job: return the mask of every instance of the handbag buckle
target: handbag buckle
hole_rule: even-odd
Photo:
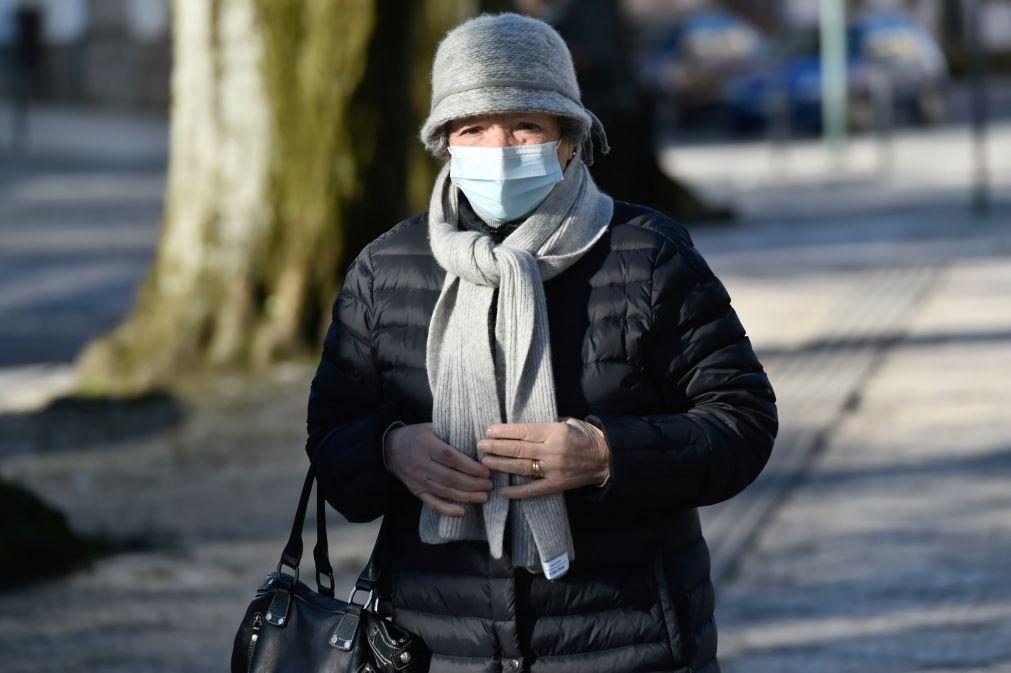
[[[277,575],[278,581],[285,583],[285,577],[281,571],[282,566],[286,564],[287,565],[294,570],[294,575],[291,584],[292,588],[298,582],[299,576],[299,568],[297,562],[292,562],[286,555],[282,554],[282,557],[279,561],[277,567]]]
[[[348,605],[352,605],[355,594],[359,591],[363,591],[366,589],[356,586],[355,585],[351,590],[346,601]],[[355,604],[360,606],[366,608],[374,601],[374,589],[368,589],[368,594],[366,602],[362,604]]]
[[[322,573],[317,569],[316,574],[316,581],[319,589],[319,593],[324,594],[330,597],[334,597],[335,581],[334,576],[332,572]],[[329,577],[329,586],[325,586],[320,580],[324,577]]]

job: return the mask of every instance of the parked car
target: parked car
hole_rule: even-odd
[[[762,57],[766,48],[766,39],[757,29],[733,13],[719,10],[704,10],[688,14],[669,27],[665,35],[645,54],[640,63],[641,85],[654,97],[661,117],[674,117],[680,125],[688,125],[704,119],[713,112],[718,112],[725,103],[724,95],[726,79],[747,70],[755,59]]]
[[[907,117],[920,124],[937,123],[944,118],[949,69],[941,50],[929,32],[913,19],[899,12],[873,12],[854,17],[847,25],[847,64],[848,122],[854,129],[866,129],[874,125],[875,105],[890,104],[892,114],[898,118]],[[768,125],[777,109],[788,111],[791,128],[816,133],[821,129],[821,83],[820,37],[817,29],[795,34],[777,49],[770,49],[768,58],[748,72],[739,73],[723,83],[729,121],[734,127],[748,129]]]

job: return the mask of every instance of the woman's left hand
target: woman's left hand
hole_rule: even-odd
[[[477,449],[484,454],[480,462],[490,469],[532,477],[536,476],[532,471],[532,459],[540,460],[540,477],[528,483],[503,487],[500,492],[506,498],[522,498],[559,492],[590,484],[601,484],[608,475],[610,456],[608,446],[601,430],[588,422],[569,417],[564,422],[546,423],[498,423],[490,425],[486,437],[477,443]]]

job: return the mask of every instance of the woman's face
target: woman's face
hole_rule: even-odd
[[[482,115],[453,120],[448,127],[448,145],[457,146],[501,147],[528,144],[541,144],[557,140],[562,136],[557,118],[552,114],[537,112],[508,112]],[[557,151],[559,163],[564,171],[573,151],[573,143],[567,139],[560,142]]]

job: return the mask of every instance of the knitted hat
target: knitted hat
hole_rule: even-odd
[[[593,145],[590,132],[596,130],[601,140],[603,154],[610,150],[601,121],[582,104],[580,91],[569,49],[557,31],[544,21],[516,13],[507,12],[496,14],[486,13],[463,22],[448,32],[438,45],[431,72],[432,94],[430,112],[418,135],[428,151],[438,158],[449,157],[444,125],[455,119],[489,113],[525,111],[550,113],[570,118],[578,124],[580,141],[589,145],[583,156],[587,164],[592,164]]]

